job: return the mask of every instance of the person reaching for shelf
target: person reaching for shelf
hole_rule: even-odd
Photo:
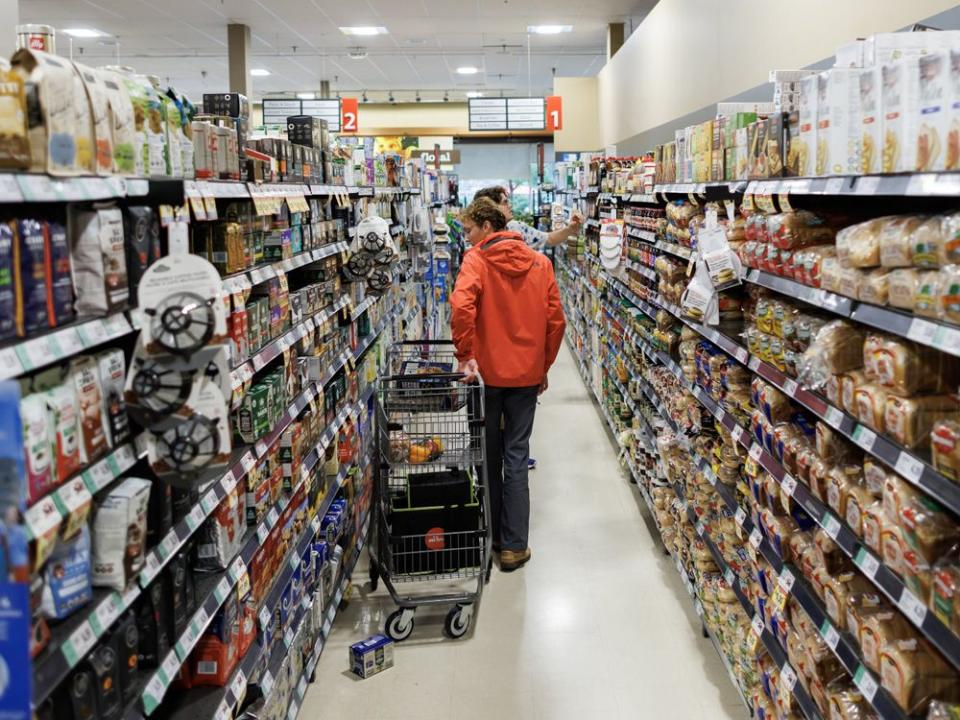
[[[491,527],[494,550],[501,553],[501,570],[510,571],[522,566],[532,557],[528,544],[530,508],[528,478],[529,447],[538,396],[548,388],[547,373],[558,355],[566,324],[552,265],[547,257],[530,249],[519,234],[507,230],[506,216],[489,198],[476,199],[461,215],[465,239],[473,248],[466,254],[450,300],[452,333],[460,370],[471,379],[478,374],[485,384],[485,418],[486,462],[490,487]]]

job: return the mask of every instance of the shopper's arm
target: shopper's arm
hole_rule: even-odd
[[[546,349],[544,377],[555,361],[562,343],[566,325],[559,293],[552,267],[549,267],[548,303]]]
[[[551,247],[556,246],[564,242],[570,238],[579,235],[582,225],[582,220],[578,214],[574,213],[568,226],[564,228],[551,232],[547,236],[546,244]]]
[[[474,251],[465,255],[454,289],[450,297],[452,311],[451,318],[452,337],[455,347],[457,359],[463,364],[475,359],[475,331],[478,302],[482,288],[482,280],[480,270],[480,260]]]

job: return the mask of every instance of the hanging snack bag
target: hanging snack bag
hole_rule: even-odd
[[[85,129],[76,126],[73,107],[73,69],[65,59],[38,50],[20,49],[14,55],[11,61],[12,68],[21,76],[25,87],[29,146],[31,155],[30,170],[36,172],[47,172],[53,175],[73,175],[77,173],[77,135]]]
[[[46,291],[47,314],[49,327],[58,327],[73,320],[75,316],[73,285],[71,269],[70,250],[65,228],[62,224],[54,222],[43,222],[44,240],[44,254],[49,280]]]
[[[85,96],[91,116],[94,145],[94,163],[96,175],[109,175],[113,173],[114,163],[114,156],[112,119],[110,115],[110,98],[101,76],[91,68],[78,63],[74,63],[75,69],[85,91]],[[77,98],[78,104],[81,98]]]
[[[51,555],[44,571],[44,583],[42,592],[41,609],[43,616],[49,619],[62,620],[91,601],[93,596],[91,580],[92,573],[90,532],[84,525],[78,536],[70,541],[61,541]]]
[[[93,586],[108,587],[122,592],[129,582],[142,568],[144,563],[147,528],[147,512],[151,483],[148,479],[128,478],[104,497],[96,512],[93,523]]]
[[[107,99],[112,137],[111,141],[113,149],[113,172],[124,175],[134,175],[137,171],[137,162],[135,156],[136,134],[136,125],[133,107],[124,82],[117,73],[104,69],[98,69],[94,71],[102,83]]]
[[[76,311],[80,317],[101,316],[115,312],[126,306],[129,295],[127,276],[122,213],[117,207],[78,212],[72,215],[71,238],[72,272],[77,293]]]
[[[56,458],[56,477],[62,482],[80,469],[80,451],[79,420],[76,394],[73,385],[59,385],[42,394],[46,405],[49,426],[53,440],[52,445]]]
[[[20,415],[22,422],[23,452],[25,460],[28,500],[32,503],[55,487],[56,483],[54,473],[50,425],[44,398],[38,394],[31,394],[20,400]]]
[[[20,75],[12,71],[0,69],[0,168],[11,170],[23,170],[28,168],[30,163],[30,149],[27,138],[27,128],[24,84]]]
[[[123,397],[126,372],[125,357],[123,351],[118,349],[112,349],[97,355],[97,361],[102,394],[103,416],[106,422],[108,444],[115,448],[128,440],[131,435],[129,422]]]
[[[81,462],[85,466],[103,454],[108,449],[108,444],[104,421],[103,398],[97,365],[94,358],[81,356],[73,360],[70,364],[69,376],[77,395],[79,415],[80,441],[79,445]]]
[[[45,259],[45,241],[43,227],[40,222],[33,220],[19,220],[13,249],[15,298],[15,321],[18,336],[24,337],[49,326],[46,295],[49,281]]]

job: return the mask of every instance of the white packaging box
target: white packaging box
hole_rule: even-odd
[[[717,115],[722,116],[730,116],[739,113],[756,113],[759,115],[768,115],[777,111],[773,102],[723,102],[717,104]]]
[[[835,56],[834,68],[863,68],[866,41],[862,40],[856,40],[840,46],[837,50]]]
[[[949,128],[945,148],[945,170],[960,170],[960,49],[949,51],[950,61],[950,79],[948,87],[949,93],[948,101],[949,107]]]
[[[879,66],[860,70],[858,76],[860,99],[859,123],[860,129],[860,160],[861,172],[865,174],[879,173],[881,169],[881,158],[883,147],[883,118],[881,98],[882,80]]]
[[[915,170],[920,171],[939,171],[945,169],[945,161],[950,121],[950,53],[945,51],[935,51],[918,58],[919,74],[919,91],[920,103],[915,108],[916,148],[916,157]]]
[[[864,45],[864,67],[889,64],[904,57],[918,57],[937,50],[947,50],[953,47],[960,47],[960,31],[929,31],[925,32],[910,32],[878,33],[867,38]]]
[[[835,68],[819,75],[817,158],[818,175],[839,175],[860,174],[859,148],[859,82],[857,69]]]
[[[883,65],[881,69],[882,78],[883,148],[881,159],[881,171],[886,173],[895,172],[906,172],[914,170],[916,157],[916,109],[919,104],[919,66],[917,57],[906,57],[894,62]]]
[[[799,135],[791,146],[796,148],[798,156],[798,173],[801,177],[814,175],[816,169],[818,126],[818,102],[819,98],[818,85],[818,75],[806,77],[801,83],[801,91],[799,113]]]
[[[776,84],[794,83],[798,83],[809,76],[819,74],[816,70],[802,70],[773,70],[769,71],[768,82]]]

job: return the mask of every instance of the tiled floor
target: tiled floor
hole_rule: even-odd
[[[646,508],[619,469],[613,444],[579,376],[568,348],[564,346],[537,414],[532,448],[540,467],[531,474],[533,559],[524,569],[507,575],[495,569],[469,634],[459,641],[442,639],[443,611],[418,610],[413,636],[397,647],[394,668],[367,680],[358,680],[348,671],[348,645],[382,630],[384,618],[395,608],[383,588],[370,596],[365,585],[356,587],[350,606],[339,615],[300,715],[308,720],[407,720],[498,718],[502,720],[607,718],[708,720],[745,719],[749,716],[710,642],[701,637],[699,622],[675,569],[645,525]]]

